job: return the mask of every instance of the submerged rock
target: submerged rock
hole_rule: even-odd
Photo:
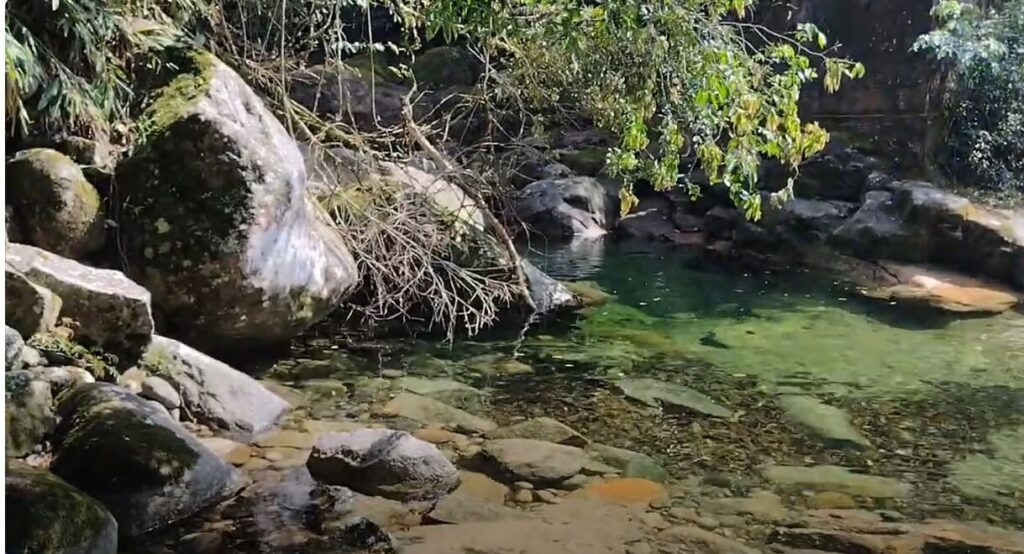
[[[498,439],[517,438],[537,440],[578,447],[586,446],[589,442],[586,438],[570,427],[551,418],[545,417],[537,417],[491,431],[486,436],[491,439]]]
[[[516,215],[534,232],[549,238],[568,239],[575,237],[596,237],[605,234],[613,221],[618,208],[616,192],[611,184],[592,177],[571,177],[541,180],[530,184],[519,193],[516,206]]]
[[[781,485],[804,487],[814,490],[823,490],[839,492],[850,495],[874,498],[899,498],[908,495],[910,491],[909,486],[894,479],[878,476],[853,473],[849,469],[837,466],[825,465],[804,467],[800,466],[773,466],[765,467],[763,474],[766,479]]]
[[[6,469],[5,492],[6,526],[5,551],[12,553],[116,554],[118,542],[118,527],[115,520],[103,505],[49,472],[20,463],[12,463]]]
[[[482,454],[491,471],[506,481],[525,481],[537,484],[551,484],[560,482],[579,473],[589,459],[585,451],[574,447],[536,440],[517,439],[499,439],[486,441],[482,446]]]
[[[5,373],[5,399],[7,444],[5,452],[7,457],[19,457],[31,453],[36,445],[55,428],[56,421],[52,407],[52,397],[49,383],[34,379],[30,372],[22,370],[10,370]]]
[[[843,410],[826,404],[812,397],[799,395],[786,395],[779,398],[778,402],[790,420],[823,439],[825,445],[871,447],[870,441],[850,424],[850,416]]]
[[[152,343],[145,353],[141,362],[142,368],[151,374],[167,380],[179,394],[185,413],[198,422],[218,430],[249,435],[265,432],[289,408],[288,403],[267,389],[253,378],[176,340],[154,335]]]
[[[364,429],[346,433],[331,433],[320,436],[313,446],[307,465],[311,475],[320,482],[332,485],[342,485],[364,494],[380,496],[397,500],[419,500],[441,498],[459,485],[459,475],[456,469],[435,446],[403,432],[383,429]]]
[[[25,337],[30,337],[34,334],[51,330],[56,324],[62,304],[62,300],[51,291],[32,282],[23,274],[6,264],[5,271],[5,305],[6,323],[17,330]]]
[[[486,393],[459,381],[443,378],[429,378],[414,376],[403,376],[394,381],[395,388],[423,396],[461,408],[469,408],[478,406]]]
[[[449,425],[475,432],[486,432],[496,429],[497,425],[492,421],[469,413],[430,398],[410,393],[401,393],[384,406],[384,411],[389,414],[407,418],[425,424],[442,424]]]
[[[864,294],[870,297],[907,304],[922,304],[948,311],[963,313],[1002,313],[1016,306],[1021,300],[1016,293],[994,284],[971,278],[906,266],[898,268],[904,282],[896,285],[867,290]]]
[[[623,392],[627,396],[650,406],[659,406],[659,401],[668,406],[679,408],[684,408],[714,417],[727,418],[732,417],[732,411],[718,404],[713,400],[705,395],[688,387],[671,383],[644,378],[618,380],[616,384]]]
[[[77,258],[95,251],[102,245],[105,219],[99,194],[86,179],[78,165],[71,159],[56,150],[37,148],[18,152],[6,165],[6,199],[12,206],[19,221],[19,229],[32,244],[63,256]]]
[[[62,299],[61,315],[73,319],[77,324],[75,332],[76,338],[93,343],[111,352],[137,355],[148,345],[154,326],[150,305],[150,293],[118,271],[94,268],[31,246],[9,243],[6,253],[7,264],[34,282],[52,291]]]
[[[546,274],[527,260],[522,260],[522,269],[527,281],[530,296],[536,308],[537,314],[546,314],[564,308],[573,306],[577,304],[574,294],[562,283]]]
[[[58,407],[61,420],[54,434],[55,455],[51,468],[53,472],[103,503],[115,517],[122,537],[133,537],[189,516],[201,509],[236,493],[244,483],[244,478],[233,468],[204,446],[179,424],[146,401],[119,387],[102,382],[79,386],[62,397]]]
[[[324,212],[307,196],[307,178],[303,157],[295,142],[254,91],[233,70],[208,53],[195,53],[183,64],[188,69],[160,91],[143,116],[149,130],[144,144],[117,170],[121,192],[134,200],[121,225],[129,271],[154,293],[154,302],[166,318],[167,332],[201,348],[222,349],[238,345],[264,347],[288,340],[326,315],[357,283],[355,263],[339,233],[327,224]]]
[[[587,453],[595,460],[621,470],[624,477],[637,477],[663,483],[669,481],[669,474],[654,458],[642,453],[598,443],[590,443],[586,448]]]

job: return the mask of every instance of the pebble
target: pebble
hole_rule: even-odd
[[[533,501],[533,496],[532,491],[525,489],[518,489],[513,495],[513,500],[517,503],[525,504]]]

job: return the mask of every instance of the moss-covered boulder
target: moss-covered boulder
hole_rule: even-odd
[[[6,255],[7,266],[25,276],[34,283],[51,291],[62,299],[61,316],[73,319],[77,325],[75,332],[76,338],[119,355],[136,356],[148,345],[154,326],[150,305],[150,293],[118,271],[93,268],[38,248],[19,244],[8,244]]]
[[[413,74],[417,82],[421,87],[430,88],[440,88],[452,86],[472,86],[476,83],[482,72],[482,63],[470,52],[463,48],[452,46],[440,46],[425,51],[417,56],[411,68]]]
[[[5,311],[7,324],[18,330],[23,336],[28,337],[40,332],[46,332],[55,326],[63,301],[51,291],[30,281],[27,276],[6,264],[5,269]]]
[[[7,422],[6,453],[7,457],[19,457],[29,454],[54,428],[56,422],[52,407],[52,397],[49,383],[33,379],[30,372],[22,370],[5,372],[5,406]]]
[[[61,420],[54,433],[55,456],[51,468],[54,473],[103,503],[116,518],[122,538],[133,537],[184,518],[203,508],[235,494],[244,484],[244,477],[202,444],[164,411],[122,388],[104,383],[83,384],[61,396],[57,412]]]
[[[122,223],[123,246],[131,275],[152,291],[155,305],[163,314],[169,333],[201,347],[223,348],[284,342],[322,318],[357,282],[355,263],[340,234],[325,223],[326,216],[307,196],[307,177],[301,152],[291,136],[258,97],[233,70],[208,53],[192,54],[185,70],[160,91],[142,118],[146,138],[119,168],[119,186],[133,209],[126,211]]]
[[[73,160],[56,150],[37,148],[19,152],[6,165],[6,201],[11,205],[20,225],[20,230],[30,242],[47,250],[75,258],[91,253],[102,245],[104,230],[104,218],[101,199],[95,188],[87,181],[80,168]]]
[[[42,554],[115,554],[117,550],[117,523],[103,505],[49,472],[15,461],[7,467],[5,483],[6,523],[5,551],[11,553]]]

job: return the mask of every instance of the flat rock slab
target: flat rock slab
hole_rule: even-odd
[[[596,461],[616,468],[622,471],[624,477],[637,477],[663,483],[668,481],[669,473],[652,457],[642,453],[626,449],[598,443],[590,443],[586,448],[587,453]]]
[[[407,418],[425,424],[439,424],[450,425],[473,432],[485,432],[494,430],[498,427],[493,421],[471,414],[462,410],[424,396],[408,393],[401,393],[384,406],[384,412],[388,414]]]
[[[442,378],[437,379],[412,376],[406,376],[396,379],[393,383],[394,388],[423,396],[461,408],[465,408],[478,406],[485,393],[482,391],[464,383],[452,379]]]
[[[271,427],[289,408],[289,404],[251,377],[178,341],[154,334],[151,344],[144,354],[141,365],[147,372],[167,380],[178,393],[185,412],[198,422],[218,430],[245,435],[259,433]]]
[[[537,417],[508,426],[499,428],[486,434],[491,439],[523,438],[537,440],[578,447],[584,447],[590,442],[579,433],[570,427],[551,418],[545,417]]]
[[[824,440],[827,446],[848,446],[871,447],[870,441],[850,424],[850,416],[843,410],[826,404],[810,396],[796,395],[788,395],[780,397],[778,402],[790,420]]]
[[[645,479],[635,478],[618,478],[605,481],[600,481],[586,486],[570,494],[568,498],[578,498],[596,500],[603,502],[625,506],[635,506],[646,507],[654,503],[667,503],[670,495],[663,485]]]
[[[528,439],[498,439],[486,441],[482,446],[482,454],[496,472],[509,481],[525,481],[544,484],[560,482],[577,474],[590,459],[582,449],[548,442]]]
[[[764,478],[781,485],[803,487],[815,490],[828,490],[856,496],[875,498],[899,498],[907,496],[911,490],[909,486],[897,480],[885,477],[853,473],[849,469],[837,466],[822,465],[809,467],[797,466],[768,466],[763,471]]]
[[[728,418],[734,415],[732,411],[720,405],[707,396],[688,387],[671,383],[645,378],[627,379],[614,382],[625,395],[648,405],[657,407],[661,403],[674,408],[683,408],[714,417]]]

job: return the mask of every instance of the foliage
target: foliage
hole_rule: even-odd
[[[73,132],[89,135],[106,134],[127,118],[129,105],[133,97],[130,74],[142,68],[151,68],[160,63],[155,53],[181,40],[183,35],[179,28],[205,12],[203,0],[12,0],[6,4],[5,75],[6,99],[5,109],[11,132],[24,135],[33,129],[50,133]]]
[[[953,0],[944,0],[934,8],[933,14],[940,23],[937,29],[921,37],[914,46],[915,50],[928,52],[951,67],[949,102],[948,148],[943,161],[955,177],[974,186],[1008,192],[1024,192],[1024,82],[1021,78],[1024,73],[1024,0],[1007,0],[987,9]]]
[[[508,61],[508,84],[521,91],[532,106],[549,109],[559,105],[575,107],[620,138],[620,144],[608,154],[608,169],[632,182],[644,178],[660,190],[677,184],[680,178],[680,152],[703,170],[711,183],[727,186],[734,202],[752,218],[760,217],[760,198],[756,185],[761,161],[766,158],[779,160],[795,172],[803,161],[823,148],[829,135],[815,123],[802,123],[797,112],[801,86],[823,74],[825,88],[832,93],[844,78],[859,78],[865,70],[859,63],[824,56],[827,38],[810,23],[785,36],[744,20],[755,1],[751,0],[667,0],[656,2],[620,0],[597,3],[580,0],[513,0],[502,2],[482,2],[471,0],[436,0],[422,4],[421,13],[428,32],[452,40],[461,36]],[[636,202],[628,186],[622,198],[625,212]],[[688,182],[692,195],[698,188]]]

